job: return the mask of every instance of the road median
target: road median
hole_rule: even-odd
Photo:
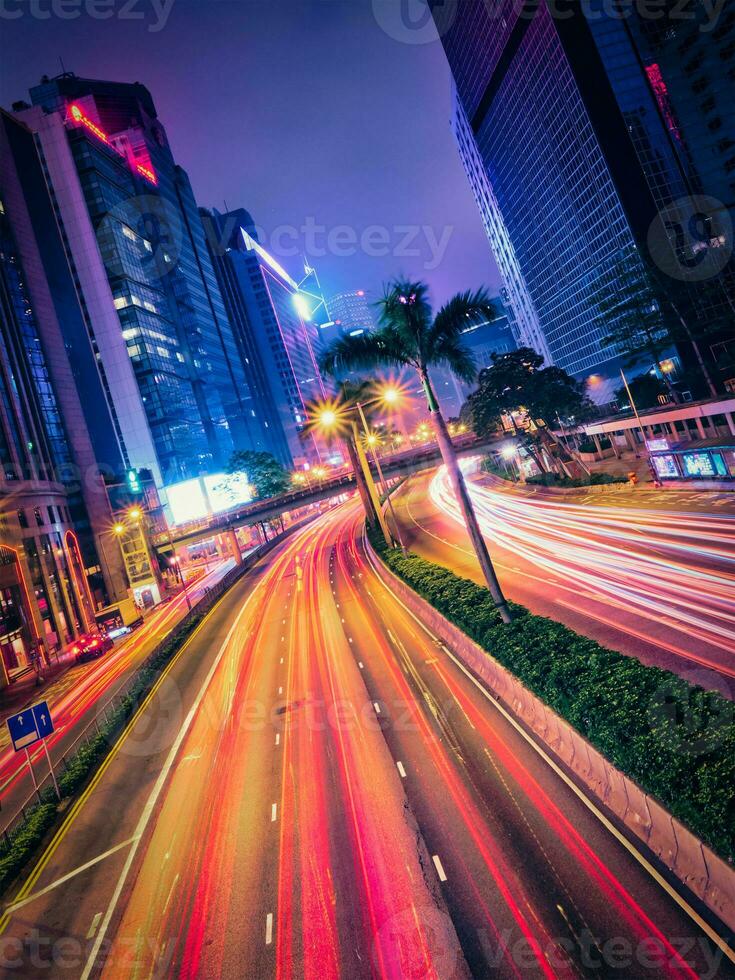
[[[503,626],[486,589],[416,555],[403,556],[373,536],[366,542],[376,571],[387,586],[537,737],[553,757],[576,776],[591,796],[643,843],[681,883],[731,930],[735,928],[735,704],[719,695],[691,685],[677,676],[605,648],[562,625],[512,605],[516,618],[509,626]]]

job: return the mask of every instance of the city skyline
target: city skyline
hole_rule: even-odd
[[[254,18],[250,4],[227,0],[203,5],[177,0],[162,30],[150,32],[151,19],[106,21],[87,18],[68,21],[62,33],[52,31],[53,21],[24,19],[7,23],[18,31],[19,43],[5,56],[0,74],[0,105],[24,99],[44,74],[54,76],[64,68],[82,77],[141,82],[152,91],[175,156],[189,172],[199,205],[224,211],[244,201],[257,217],[272,252],[297,263],[305,247],[314,242],[311,257],[331,294],[363,286],[378,294],[396,270],[431,279],[438,302],[455,290],[483,282],[496,291],[500,280],[450,135],[451,81],[440,43],[409,43],[375,15],[370,0],[346,3],[270,4]],[[365,103],[357,95],[365,79],[357,57],[369,57],[375,82],[373,97]],[[272,39],[276,36],[290,71],[275,79],[270,64]],[[394,91],[405,100],[400,133],[384,122],[396,110]],[[245,43],[249,70],[241,71],[236,45]],[[391,173],[391,181],[379,187],[368,175],[379,172]],[[353,133],[347,142],[338,137],[343,121]],[[325,49],[338,53],[331,61],[322,56]],[[329,100],[332,108],[328,115],[318,108]],[[204,147],[219,147],[213,158]]]
[[[585,0],[0,0],[0,205],[0,975],[57,980],[314,980],[735,980],[735,0],[719,8],[702,0],[652,0]]]

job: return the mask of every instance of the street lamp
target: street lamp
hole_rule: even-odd
[[[370,508],[373,511],[386,541],[389,546],[393,543],[383,516],[377,492],[359,435],[356,421],[351,415],[352,408],[356,407],[360,414],[364,418],[359,402],[352,402],[348,405],[344,403],[332,402],[321,405],[314,406],[311,415],[311,424],[326,433],[337,432],[345,438],[349,445],[354,446],[358,464],[353,461],[356,482],[359,488],[358,465],[362,475],[370,506],[363,499],[366,515],[370,520]]]

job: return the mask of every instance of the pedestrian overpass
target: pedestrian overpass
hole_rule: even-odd
[[[251,526],[277,518],[285,512],[297,510],[302,507],[352,491],[355,487],[354,475],[350,473],[331,480],[325,480],[302,489],[251,503],[207,518],[172,527],[169,532],[152,535],[154,549],[163,554],[182,546],[188,546],[218,535],[229,535],[235,551],[233,538],[236,528]],[[436,443],[423,448],[383,457],[380,462],[385,477],[400,478],[436,465],[442,459]],[[473,455],[486,451],[495,440],[466,437],[453,440],[459,456]],[[377,475],[373,464],[371,470],[377,482]]]

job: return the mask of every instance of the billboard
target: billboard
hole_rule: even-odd
[[[177,525],[204,519],[212,515],[252,502],[252,489],[244,473],[230,474],[218,473],[173,484],[164,487],[173,524]]]

